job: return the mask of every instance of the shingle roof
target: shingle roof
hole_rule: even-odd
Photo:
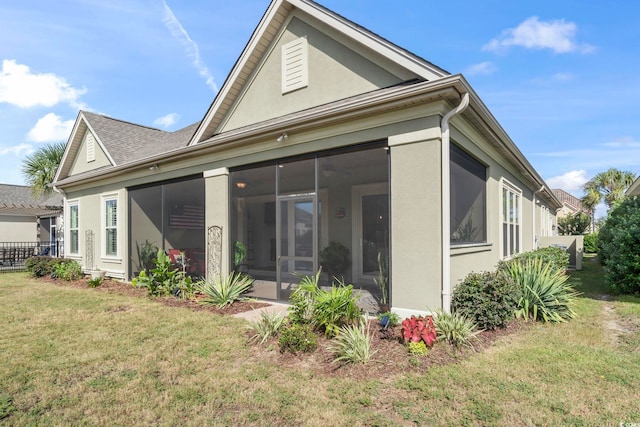
[[[95,132],[97,137],[102,143],[117,165],[121,165],[133,162],[178,148],[186,146],[197,128],[198,122],[174,132],[169,132],[112,118],[102,115],[83,111],[82,113],[91,127]]]
[[[580,199],[561,189],[553,189],[552,191],[559,201],[566,205],[570,207],[575,211],[582,211],[586,213],[590,213],[590,210],[585,208],[580,200]]]
[[[62,210],[63,202],[63,197],[59,194],[55,194],[49,197],[37,199],[32,195],[30,187],[24,186],[4,184],[0,184],[0,214],[24,215],[37,216],[56,214]]]

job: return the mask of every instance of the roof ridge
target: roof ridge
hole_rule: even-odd
[[[174,133],[172,132],[168,132],[164,130],[146,125],[144,125],[113,117],[98,113],[96,113],[80,110],[85,115],[87,114],[97,116],[106,119],[118,122],[129,125],[147,129],[164,133]]]

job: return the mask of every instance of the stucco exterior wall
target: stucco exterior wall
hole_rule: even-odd
[[[128,254],[128,230],[126,190],[120,186],[112,186],[110,187],[99,187],[92,191],[88,190],[68,193],[65,205],[65,222],[64,226],[65,244],[65,256],[79,261],[86,272],[95,268],[106,272],[108,276],[122,279],[126,278]],[[117,201],[117,256],[106,256],[105,225],[105,200],[116,197]],[[70,234],[69,230],[70,224],[69,206],[73,204],[79,204],[78,253],[74,254],[70,252]],[[87,255],[89,250],[87,238],[87,231],[93,231],[93,265],[91,265]]]
[[[229,130],[344,98],[399,83],[401,79],[323,33],[298,17],[294,17],[257,70],[249,85],[238,98],[232,112],[222,127],[222,131]],[[301,37],[306,37],[308,42],[308,61],[309,83],[307,87],[283,95],[281,89],[281,50],[283,45]]]
[[[37,239],[37,226],[36,217],[4,215],[0,215],[0,242],[35,242]]]
[[[205,198],[206,202],[205,217],[205,233],[211,226],[218,226],[222,228],[222,254],[220,266],[213,266],[207,265],[206,272],[216,271],[225,277],[230,271],[230,260],[231,248],[230,244],[229,197],[229,172],[226,167],[204,172],[205,184]],[[206,242],[208,251],[217,249],[211,246],[211,242]],[[207,253],[206,259],[210,260],[214,258],[211,254]]]
[[[441,232],[442,214],[441,189],[441,138],[439,126],[423,130],[389,137],[389,142],[391,153],[391,208],[392,215],[391,228],[391,304],[394,310],[405,315],[441,307],[442,257]]]
[[[87,163],[87,138],[90,133],[88,129],[83,138],[77,154],[71,167],[69,175],[74,175],[111,165],[111,164],[105,153],[96,140],[95,143],[95,160]]]

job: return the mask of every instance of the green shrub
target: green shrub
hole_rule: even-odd
[[[244,298],[243,295],[250,290],[253,285],[254,279],[248,275],[238,272],[233,272],[223,278],[217,277],[200,281],[196,283],[196,289],[206,297],[199,302],[205,305],[214,305],[219,308],[222,308]]]
[[[262,311],[259,319],[250,322],[249,328],[254,330],[255,334],[251,336],[250,341],[256,340],[260,340],[260,344],[264,344],[267,340],[269,338],[277,335],[285,320],[285,316],[276,312]]]
[[[612,209],[599,233],[600,249],[599,255],[605,271],[605,283],[617,293],[640,294],[640,197],[629,197]]]
[[[515,256],[512,260],[502,261],[499,263],[498,270],[504,270],[506,266],[514,262],[519,262],[522,264],[526,264],[529,259],[540,259],[544,264],[548,264],[552,269],[564,272],[569,266],[569,254],[564,249],[556,247],[546,247],[531,251],[526,252]]]
[[[170,258],[162,249],[158,249],[155,260],[149,263],[156,266],[148,271],[144,269],[139,273],[138,277],[132,280],[132,285],[134,286],[147,288],[148,296],[160,296],[173,294],[176,296],[181,296],[183,290],[192,297],[194,291],[191,278],[186,276],[183,272],[178,269],[174,268]]]
[[[504,327],[514,316],[521,294],[513,280],[503,274],[486,272],[484,273],[471,273],[461,282],[456,287],[452,296],[452,311],[466,317],[474,322],[482,329],[494,329]]]
[[[584,239],[583,244],[584,253],[597,253],[599,248],[598,249],[599,244],[598,239],[598,233],[592,233],[584,235]]]
[[[280,352],[289,352],[293,353],[302,352],[312,352],[316,350],[317,346],[317,337],[309,324],[301,324],[291,323],[281,328],[279,338]]]
[[[25,262],[25,267],[26,271],[30,273],[34,277],[41,277],[49,275],[53,272],[53,264],[52,260],[56,259],[49,256],[34,256],[29,258]]]
[[[428,348],[425,342],[423,341],[419,341],[415,342],[409,342],[408,347],[409,353],[414,355],[417,356],[423,357],[427,355],[428,353]]]
[[[336,356],[334,362],[357,363],[367,363],[371,357],[376,352],[371,350],[371,346],[372,336],[369,330],[369,322],[365,320],[356,325],[348,325],[341,327],[332,345],[328,349]]]
[[[353,324],[361,320],[362,316],[362,311],[357,305],[358,295],[353,293],[353,286],[340,282],[338,286],[333,285],[329,291],[319,290],[316,296],[312,314],[312,323],[317,327],[324,331],[327,336],[335,336],[343,325]]]
[[[56,263],[53,267],[53,273],[56,277],[66,281],[71,281],[80,279],[83,275],[82,269],[80,265],[77,261],[68,259],[64,259],[62,262]]]
[[[452,312],[448,313],[440,309],[435,312],[434,323],[438,339],[443,340],[456,347],[463,346],[470,346],[473,339],[477,336],[480,331],[478,331],[475,323],[461,314]]]
[[[293,323],[311,323],[313,314],[313,308],[315,304],[316,298],[320,290],[319,285],[318,285],[321,272],[321,268],[314,276],[306,276],[300,275],[301,280],[292,293],[290,297],[289,317]]]
[[[568,276],[562,271],[554,269],[552,265],[544,263],[543,259],[529,259],[524,263],[517,262],[508,264],[505,273],[510,275],[521,290],[522,293],[515,316],[550,322],[561,322],[576,317],[573,307],[577,293],[567,282]]]
[[[94,288],[99,287],[102,283],[102,277],[96,277],[98,278],[93,278],[88,280],[87,283],[90,288]]]

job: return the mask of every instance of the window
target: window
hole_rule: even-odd
[[[509,257],[521,252],[521,204],[522,194],[521,190],[504,180],[503,179],[502,190],[502,233],[503,257]]]
[[[104,241],[105,247],[105,255],[109,257],[114,257],[118,255],[117,225],[117,198],[104,199],[104,216],[105,224],[104,222],[105,237]]]
[[[451,244],[473,244],[486,242],[486,167],[474,158],[452,143],[450,149],[450,228]]]
[[[76,202],[75,204],[69,204],[69,240],[70,238],[69,247],[69,254],[79,254],[79,206]]]

